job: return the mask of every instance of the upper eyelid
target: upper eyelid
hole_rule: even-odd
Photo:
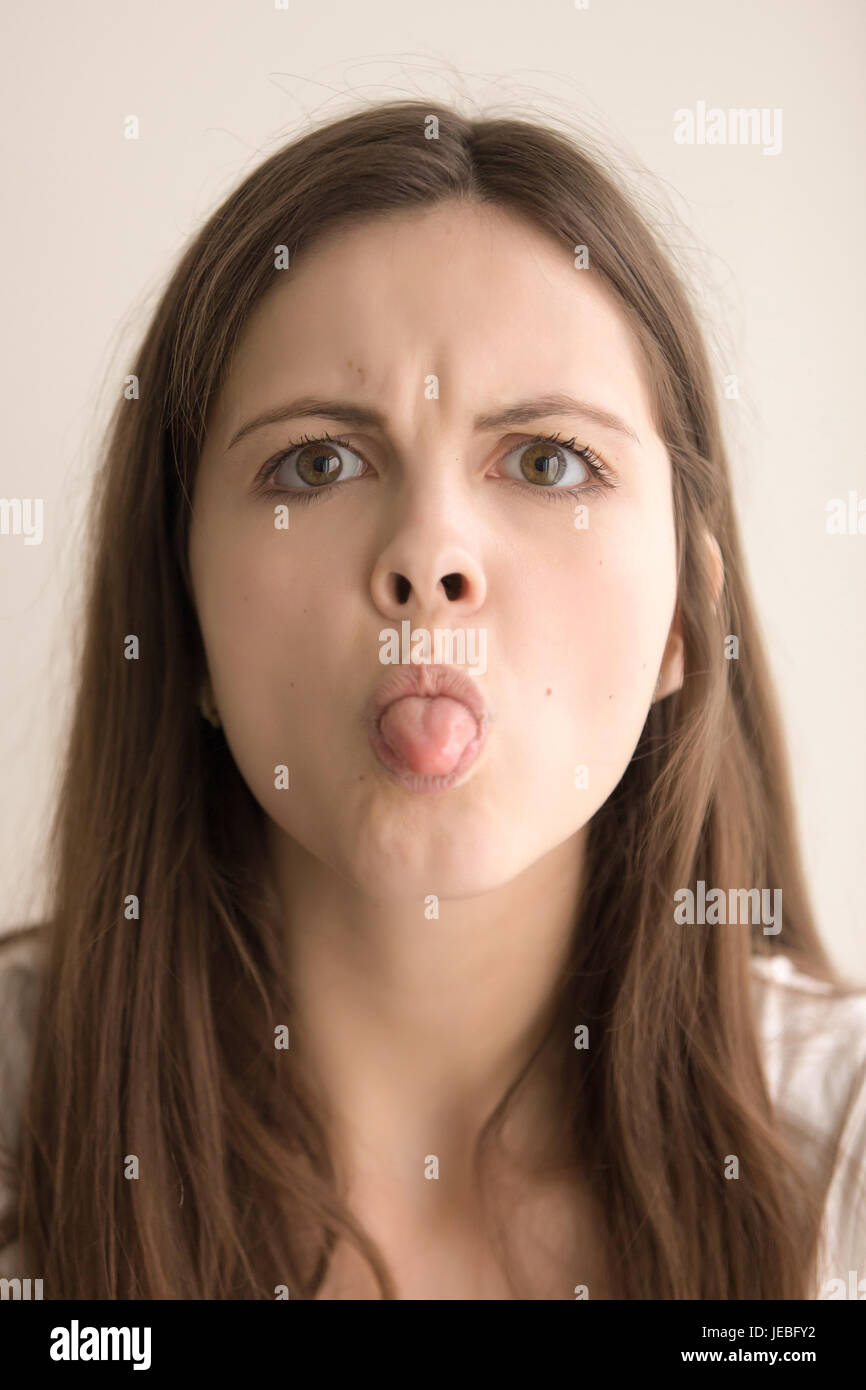
[[[504,451],[504,458],[524,444],[551,442],[579,457],[583,453],[590,453],[597,462],[607,470],[612,471],[609,467],[606,456],[591,443],[581,443],[576,435],[570,440],[561,437],[553,438],[560,433],[555,431],[547,435],[543,434],[526,436],[522,436],[518,442]]]

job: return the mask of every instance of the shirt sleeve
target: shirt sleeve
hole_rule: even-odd
[[[33,1028],[39,981],[35,938],[26,938],[9,942],[0,939],[0,1148],[2,1152],[0,1171],[0,1213],[4,1216],[13,1208],[16,1199],[7,1165],[14,1159],[20,1131],[21,1111],[32,1058]],[[0,1246],[0,1277],[14,1277],[17,1273],[17,1242]]]
[[[841,1131],[838,1156],[829,1187],[826,1202],[817,1299],[866,1299],[866,1063],[856,1073],[846,1118]]]

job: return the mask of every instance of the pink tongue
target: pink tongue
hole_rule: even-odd
[[[478,731],[476,721],[462,702],[444,696],[428,697],[407,696],[394,702],[386,708],[379,725],[384,740],[412,771],[424,775],[445,775],[453,770],[465,748]]]

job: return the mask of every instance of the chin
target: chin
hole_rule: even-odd
[[[522,843],[520,857],[506,853],[501,842],[501,826],[488,822],[476,836],[455,835],[444,838],[441,834],[434,837],[406,828],[401,837],[391,837],[387,848],[371,844],[369,837],[358,847],[354,862],[342,871],[355,882],[360,890],[374,899],[417,899],[421,910],[430,894],[442,900],[468,898],[497,889],[508,883],[532,862],[534,856],[525,854],[526,845]]]

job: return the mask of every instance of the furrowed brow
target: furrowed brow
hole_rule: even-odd
[[[624,420],[603,408],[562,393],[555,393],[550,395],[517,402],[500,410],[476,416],[474,423],[476,432],[530,423],[536,419],[552,415],[565,415],[585,419],[606,430],[621,434],[640,446],[640,440],[637,434]]]
[[[236,433],[228,446],[229,450],[251,433],[268,425],[295,418],[312,417],[327,418],[358,427],[368,427],[385,428],[386,422],[384,415],[375,409],[352,403],[307,396],[265,411],[246,423]]]
[[[553,415],[572,416],[589,421],[601,428],[621,434],[640,446],[638,434],[621,418],[600,407],[562,393],[555,393],[547,396],[520,401],[502,409],[477,415],[474,421],[474,431],[480,432],[530,423],[534,420]],[[229,450],[258,429],[293,418],[315,417],[333,420],[356,427],[386,429],[387,421],[383,413],[373,408],[349,402],[306,396],[263,412],[244,424],[236,433],[228,446]]]

